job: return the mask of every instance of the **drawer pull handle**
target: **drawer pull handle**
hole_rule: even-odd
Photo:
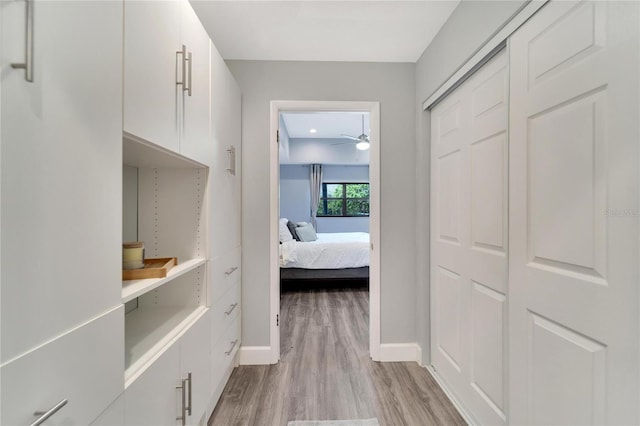
[[[68,399],[63,399],[54,406],[45,412],[39,411],[35,412],[33,415],[40,416],[37,420],[33,422],[30,426],[38,426],[45,422],[48,419],[57,412],[64,406],[68,403]]]
[[[181,417],[177,417],[176,420],[181,420],[181,422],[182,426],[186,426],[187,407],[186,400],[186,396],[187,384],[186,386],[187,379],[181,379],[181,384],[180,386],[176,386],[176,389],[181,389]]]
[[[229,156],[229,167],[226,169],[230,174],[235,176],[236,172],[236,151],[234,146],[230,146],[230,148],[226,150]]]
[[[176,61],[178,61],[178,56],[181,56],[180,66],[181,70],[181,79],[179,82],[177,79],[177,71],[176,74],[176,85],[182,86],[183,91],[188,90],[186,83],[186,76],[187,70],[186,72],[187,53],[186,46],[182,44],[182,50],[176,51]]]
[[[228,356],[230,355],[238,342],[238,339],[235,340],[231,342],[231,346],[229,350],[230,351],[225,352],[225,355]]]
[[[192,414],[192,372],[188,372],[187,378],[188,384],[188,395],[189,393],[188,400],[188,407],[185,409],[190,417]]]
[[[192,95],[192,70],[193,66],[192,63],[193,61],[192,56],[192,52],[189,52],[186,58],[186,62],[188,62],[188,87],[185,85],[183,90],[187,92],[188,96],[191,97]]]
[[[224,312],[227,316],[231,314],[236,307],[238,306],[238,302],[235,303],[231,305],[229,310]]]
[[[229,276],[235,272],[238,268],[237,266],[231,268],[226,271],[225,272],[225,276]]]
[[[11,63],[11,67],[14,69],[25,69],[25,80],[28,82],[33,82],[34,56],[34,4],[33,0],[26,0],[26,29],[25,52],[25,62],[21,63]]]

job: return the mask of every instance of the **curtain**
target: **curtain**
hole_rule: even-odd
[[[311,222],[315,230],[317,231],[317,219],[316,219],[318,207],[321,198],[322,182],[323,178],[322,165],[318,164],[311,164],[310,167],[310,173],[311,199],[310,212]]]

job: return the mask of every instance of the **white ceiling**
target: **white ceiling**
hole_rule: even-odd
[[[328,0],[248,1],[244,0],[191,0],[194,8],[223,58],[235,60],[287,60],[312,61],[413,62],[417,60],[458,4],[460,0],[381,0],[377,1],[359,0],[334,1]]]
[[[285,124],[286,130],[290,138],[321,139],[330,139],[343,138],[342,134],[357,137],[362,133],[362,119],[364,115],[364,133],[369,136],[369,112],[355,112],[288,112],[281,114]],[[311,129],[316,129],[315,133],[310,132]]]

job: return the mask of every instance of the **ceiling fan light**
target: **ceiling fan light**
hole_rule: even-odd
[[[356,148],[359,150],[365,150],[369,149],[370,145],[371,144],[367,141],[361,141],[356,144]]]

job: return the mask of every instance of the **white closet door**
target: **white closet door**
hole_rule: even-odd
[[[33,1],[33,82],[26,82],[24,70],[11,68],[9,64],[25,61],[25,1],[2,2],[2,20],[0,24],[2,47],[0,82],[2,87],[1,106],[1,250],[2,301],[0,308],[2,327],[0,363],[5,363],[66,333],[121,304],[120,267],[122,180],[122,23],[123,7],[121,2],[49,1]]]
[[[510,251],[509,274],[510,308],[510,421],[515,424],[639,424],[639,267],[639,126],[639,5],[635,2],[552,2],[525,24],[511,39],[510,182]]]
[[[506,368],[505,348],[507,285],[507,200],[508,158],[507,131],[508,82],[507,56],[504,50],[486,64],[469,79],[432,110],[432,363],[437,373],[475,419],[483,424],[503,424],[506,420],[505,372]]]

